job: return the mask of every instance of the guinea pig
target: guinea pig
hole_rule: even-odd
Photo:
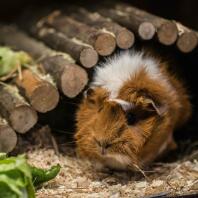
[[[143,167],[149,164],[167,150],[173,149],[176,145],[173,139],[173,133],[175,129],[182,126],[189,118],[191,114],[191,106],[187,92],[182,83],[172,74],[168,70],[168,64],[162,62],[158,59],[146,54],[142,52],[130,51],[115,55],[96,67],[93,79],[86,92],[77,112],[77,130],[75,134],[76,145],[76,149],[78,156],[89,160],[99,167],[127,170],[136,170],[137,167]]]

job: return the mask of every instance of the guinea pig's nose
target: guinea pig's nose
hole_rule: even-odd
[[[108,145],[106,144],[100,146],[100,151],[102,155],[105,155],[107,152]]]
[[[106,150],[109,146],[109,144],[108,144],[104,141],[100,141],[95,138],[94,139],[95,141],[98,146],[99,146],[101,154],[104,155],[106,154]]]

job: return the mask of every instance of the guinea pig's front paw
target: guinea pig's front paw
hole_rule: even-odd
[[[95,162],[97,163],[94,163],[94,167],[96,171],[106,173],[110,174],[108,173],[112,173],[112,170],[103,164],[99,162]]]

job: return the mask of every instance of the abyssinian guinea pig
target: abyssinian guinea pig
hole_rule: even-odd
[[[168,72],[167,64],[161,62],[157,59],[151,56],[147,56],[142,52],[129,51],[114,56],[108,59],[102,64],[96,67],[93,80],[85,94],[82,102],[79,107],[77,114],[77,130],[75,137],[77,148],[77,154],[81,157],[89,160],[102,167],[106,167],[115,169],[134,170],[138,167],[146,165],[154,160],[160,155],[166,151],[175,147],[176,145],[173,139],[173,131],[185,123],[188,119],[191,113],[191,107],[187,93],[181,82],[172,74]]]

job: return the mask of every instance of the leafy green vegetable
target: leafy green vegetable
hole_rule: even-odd
[[[52,179],[59,173],[60,169],[60,165],[52,166],[49,170],[45,170],[34,167],[29,165],[24,155],[20,155],[16,157],[6,157],[6,154],[2,153],[0,153],[0,198],[34,198],[35,196],[35,191],[34,187]]]
[[[61,167],[60,166],[59,164],[55,166],[53,166],[48,170],[44,170],[39,168],[33,167],[31,167],[31,170],[33,179],[33,183],[35,186],[40,185],[40,184],[50,180],[56,177],[59,172]]]
[[[7,155],[6,153],[0,153],[0,160],[4,159],[8,156]]]
[[[3,76],[7,75],[17,70],[17,68],[23,65],[30,63],[32,60],[30,56],[26,53],[22,51],[18,51],[16,52],[7,47],[0,47],[0,77]]]
[[[34,198],[35,197],[34,188],[32,182],[32,177],[30,168],[24,156],[25,155],[21,155],[17,157],[10,157],[0,160],[0,197],[8,198],[12,197],[21,198],[26,197],[30,198]]]

